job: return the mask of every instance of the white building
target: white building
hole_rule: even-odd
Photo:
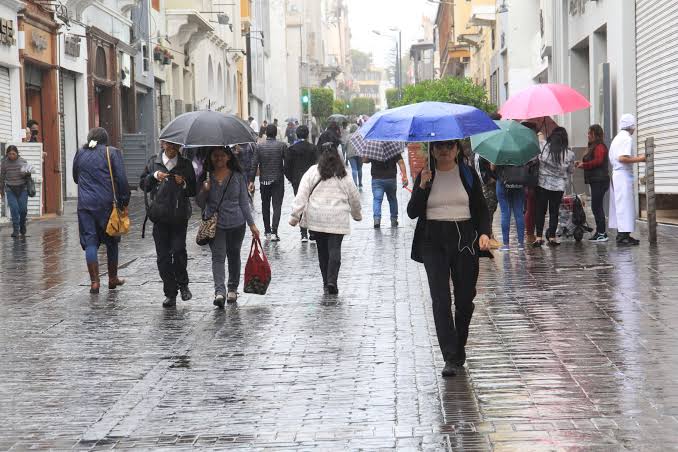
[[[8,28],[0,34],[0,143],[21,141],[24,135],[21,123],[21,87],[20,72],[17,12],[23,8],[23,2],[12,0],[1,0],[0,5],[0,18],[8,23]]]
[[[624,113],[636,113],[636,96],[635,5],[629,1],[608,0],[590,1],[542,0],[542,9],[545,13],[544,23],[553,23],[552,38],[546,32],[543,44],[545,49],[552,46],[548,76],[548,82],[563,83],[576,89],[590,101],[592,108],[563,116],[556,120],[569,130],[571,146],[583,147],[587,146],[587,129],[592,124],[600,124],[604,129],[609,140],[616,134],[618,118]]]

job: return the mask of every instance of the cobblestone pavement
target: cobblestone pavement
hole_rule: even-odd
[[[297,231],[284,224],[281,243],[266,245],[275,276],[267,296],[242,295],[237,306],[217,311],[211,304],[212,292],[209,251],[189,243],[192,302],[179,302],[177,310],[164,310],[151,237],[140,240],[141,197],[134,196],[135,230],[122,244],[124,288],[91,297],[73,211],[60,219],[32,222],[26,242],[11,240],[8,228],[0,229],[0,289],[0,450],[148,448],[274,449],[533,450],[677,450],[678,370],[677,239],[662,234],[661,246],[620,249],[614,244],[565,243],[559,248],[497,254],[493,261],[483,259],[476,310],[470,337],[466,375],[443,380],[424,269],[408,258],[414,225],[401,213],[400,228],[371,229],[371,192],[363,193],[365,220],[344,243],[339,298],[323,298],[314,247],[299,243]],[[292,197],[288,186],[285,213]],[[409,193],[400,191],[402,207]]]

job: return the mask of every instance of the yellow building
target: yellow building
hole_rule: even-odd
[[[436,29],[436,49],[439,54],[440,64],[440,77],[452,76],[461,77],[470,76],[470,67],[473,54],[476,48],[480,46],[482,30],[476,23],[471,21],[475,11],[482,9],[494,12],[495,0],[473,0],[467,1],[439,3],[435,21]]]

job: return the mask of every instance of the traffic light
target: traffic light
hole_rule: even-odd
[[[308,105],[309,101],[309,96],[306,94],[305,93],[302,97],[302,102],[304,105]]]

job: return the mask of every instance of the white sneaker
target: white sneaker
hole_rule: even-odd
[[[271,238],[271,233],[265,233],[265,235],[264,235],[266,240],[270,240]]]
[[[238,297],[236,292],[234,291],[229,291],[226,298],[227,303],[234,303],[236,302]]]
[[[272,234],[271,237],[271,241],[274,242],[279,242],[280,240],[280,238],[278,234]]]
[[[308,238],[306,237],[302,237],[301,240],[302,243],[306,243],[308,242]]]

